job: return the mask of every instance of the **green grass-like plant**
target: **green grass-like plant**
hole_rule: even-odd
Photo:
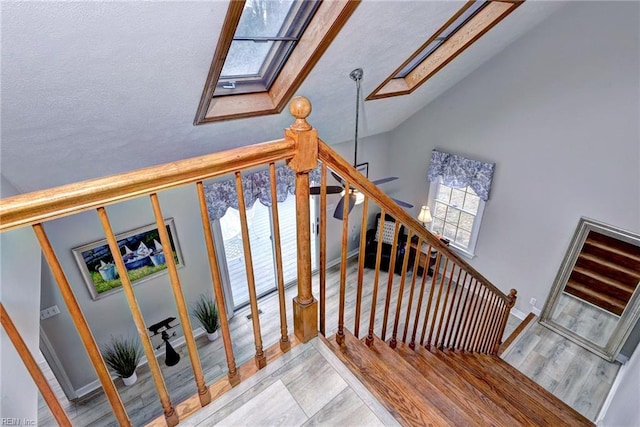
[[[207,333],[213,333],[218,330],[220,325],[219,320],[219,316],[217,307],[214,301],[209,297],[201,294],[199,300],[192,305],[191,315],[198,320]]]
[[[112,337],[111,343],[101,347],[101,352],[107,365],[117,373],[120,377],[125,378],[132,376],[141,359],[143,354],[139,341],[135,338]]]

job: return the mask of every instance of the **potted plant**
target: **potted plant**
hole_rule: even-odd
[[[136,368],[142,357],[143,353],[138,340],[135,338],[112,337],[111,343],[102,347],[101,351],[107,365],[117,373],[122,378],[125,385],[129,386],[135,383],[137,379]]]
[[[218,330],[220,326],[218,310],[214,301],[209,297],[205,295],[201,295],[198,301],[192,305],[191,315],[198,320],[206,332],[209,340],[212,341],[216,339],[218,335]]]

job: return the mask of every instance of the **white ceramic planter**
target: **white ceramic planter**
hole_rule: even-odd
[[[126,386],[130,386],[134,384],[137,380],[137,375],[135,371],[130,377],[124,378],[123,376],[123,382]]]
[[[219,336],[219,331],[216,331],[212,333],[207,333],[207,336],[209,341],[213,341],[217,339]]]

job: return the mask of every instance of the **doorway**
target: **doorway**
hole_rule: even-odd
[[[232,306],[228,307],[234,311],[249,304],[249,297],[239,211],[233,208],[228,208],[226,213],[220,220],[215,222],[215,230],[222,239],[215,239],[219,246],[218,251],[224,254],[220,263],[222,278],[225,283],[224,287]],[[251,208],[247,208],[247,219],[257,298],[277,290],[277,277],[273,236],[274,223],[271,208],[256,201]],[[279,228],[283,263],[283,273],[285,288],[297,282],[297,245],[295,196],[289,195],[286,200],[278,203]],[[317,237],[318,221],[317,202],[311,196],[310,201],[311,243],[311,257],[312,271],[317,270],[319,243]]]

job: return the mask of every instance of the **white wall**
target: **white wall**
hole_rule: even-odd
[[[538,309],[544,304],[579,218],[585,216],[637,232],[640,228],[640,161],[638,118],[640,114],[640,87],[638,2],[576,2],[566,6],[393,131],[391,135],[390,170],[401,175],[405,184],[400,196],[425,202],[428,196],[426,175],[431,149],[438,148],[496,164],[492,190],[485,210],[473,265],[504,292],[515,287],[518,291],[517,309],[530,312],[529,298],[536,297]]]
[[[640,394],[640,351],[635,351],[631,358],[624,367],[624,375],[620,378],[620,382],[617,386],[613,395],[609,397],[612,401],[607,409],[603,419],[598,421],[597,425],[604,427],[634,427],[640,425],[640,408],[637,403],[637,398]]]
[[[41,251],[31,228],[26,228],[0,233],[0,299],[23,339],[35,358],[38,359],[39,337],[40,283]],[[10,340],[2,328],[0,336],[0,419],[15,418],[37,421],[37,388]],[[1,176],[0,197],[7,197],[17,194],[12,185]]]

